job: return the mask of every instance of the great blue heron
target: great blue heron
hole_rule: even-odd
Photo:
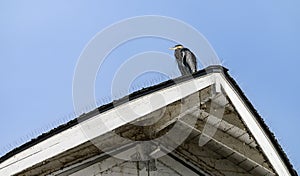
[[[195,55],[187,48],[186,48],[182,45],[176,45],[173,47],[169,49],[175,50],[174,54],[178,65],[178,67],[182,75],[188,75],[193,73],[197,71],[197,63]]]

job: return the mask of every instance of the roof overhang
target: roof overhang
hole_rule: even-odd
[[[253,136],[267,158],[278,175],[293,175],[290,166],[286,164],[285,158],[282,155],[282,151],[278,151],[277,144],[271,139],[269,133],[261,123],[251,107],[247,103],[247,101],[228,77],[227,72],[226,74],[221,66],[207,68],[205,73],[192,79],[188,78],[183,79],[170,86],[167,86],[162,89],[144,95],[97,114],[93,113],[80,119],[78,124],[74,125],[46,138],[31,146],[17,153],[0,163],[0,175],[13,175],[21,172],[29,168],[42,163],[50,159],[86,144],[88,142],[100,136],[107,135],[112,131],[129,123],[137,120],[146,116],[150,113],[154,112],[166,106],[184,98],[196,92],[213,85],[216,91],[225,91],[226,94],[250,132]],[[148,103],[162,96],[164,97],[163,101],[157,101],[150,106]],[[196,133],[202,133],[195,128],[190,127]],[[127,118],[123,118],[125,113]]]

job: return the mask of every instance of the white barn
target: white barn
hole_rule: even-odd
[[[187,76],[168,81],[133,93],[121,99],[100,107],[48,132],[13,150],[0,158],[0,176],[54,175],[61,176],[121,176],[125,175],[148,176],[152,175],[173,176],[192,176],[196,175],[227,176],[244,176],[248,175],[263,176],[269,175],[292,176],[298,175],[291,164],[275,138],[256,111],[235,82],[229,75],[226,69],[220,66],[211,66],[203,70],[200,70],[191,77]]]

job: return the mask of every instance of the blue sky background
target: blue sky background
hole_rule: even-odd
[[[281,1],[277,0],[261,0],[243,1],[236,0],[220,1],[172,1],[168,0],[162,1],[155,0],[149,1],[132,0],[128,1],[81,1],[77,0],[61,1],[57,0],[35,1],[12,1],[0,1],[0,110],[1,114],[0,137],[0,155],[38,135],[70,119],[75,118],[73,114],[72,89],[72,82],[77,60],[88,41],[97,33],[109,25],[126,18],[142,15],[161,15],[176,18],[190,24],[202,33],[209,41],[222,61],[224,66],[230,69],[230,74],[237,82],[271,129],[288,155],[296,169],[300,172],[299,131],[299,115],[300,81],[298,77],[300,46],[300,1],[294,0]],[[143,40],[137,40],[122,46],[108,57],[108,61],[103,65],[103,69],[99,71],[96,82],[96,95],[99,99],[108,95],[112,76],[116,68],[129,57],[140,52],[151,50],[164,52],[172,54],[168,49],[173,43],[165,40],[148,38]],[[146,85],[148,77],[136,80],[136,84]]]

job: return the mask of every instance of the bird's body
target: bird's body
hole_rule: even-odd
[[[177,45],[171,49],[175,50],[174,55],[176,59],[178,66],[179,69],[182,75],[187,75],[192,74],[197,71],[197,64],[195,55],[187,48],[185,48],[181,45]]]

